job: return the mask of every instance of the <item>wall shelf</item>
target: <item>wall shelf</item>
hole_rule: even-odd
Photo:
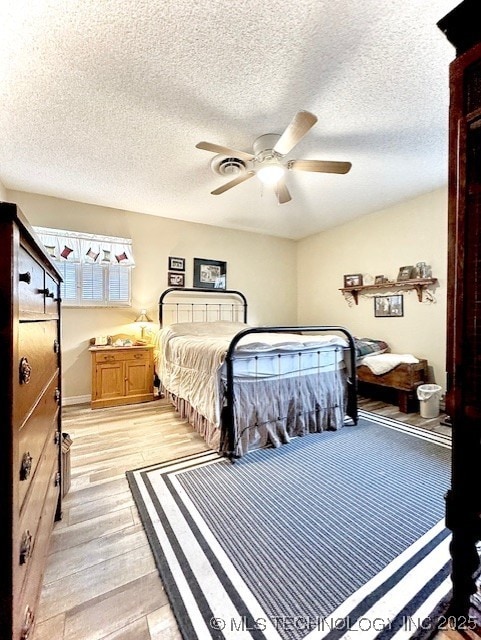
[[[438,281],[437,278],[424,278],[422,279],[413,279],[401,281],[391,281],[380,284],[363,285],[350,287],[341,288],[340,291],[345,295],[351,295],[354,300],[356,305],[358,304],[358,296],[364,292],[378,290],[380,291],[385,290],[416,290],[419,302],[423,302],[423,292],[429,287],[436,285]]]

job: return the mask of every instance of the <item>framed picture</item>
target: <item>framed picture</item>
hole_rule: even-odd
[[[185,287],[185,275],[184,273],[172,272],[168,271],[168,286],[175,287]]]
[[[361,274],[347,274],[349,275],[344,275],[344,288],[359,286],[362,286],[363,282],[363,275]]]
[[[384,275],[376,275],[374,284],[382,284],[386,282],[386,277],[385,279]]]
[[[402,281],[411,279],[414,268],[412,265],[408,265],[410,266],[404,266],[400,267],[397,279],[397,281]]]
[[[200,258],[194,258],[194,269],[193,282],[195,288],[226,289],[226,262]]]
[[[171,271],[185,271],[185,260],[184,258],[174,257],[169,257],[168,260],[168,270]]]
[[[374,317],[403,317],[403,295],[391,295],[389,296],[378,296],[374,297]]]

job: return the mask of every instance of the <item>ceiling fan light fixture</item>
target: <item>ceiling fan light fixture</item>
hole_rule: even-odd
[[[267,163],[257,170],[256,174],[260,181],[264,184],[272,185],[277,183],[280,179],[284,177],[285,173],[285,167],[280,164],[276,162],[274,163]]]

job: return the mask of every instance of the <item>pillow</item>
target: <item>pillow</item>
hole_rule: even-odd
[[[196,322],[176,323],[172,324],[167,327],[170,331],[171,336],[179,335],[186,336],[190,335],[197,336],[232,336],[244,329],[249,328],[249,325],[240,322],[218,321],[213,322]]]

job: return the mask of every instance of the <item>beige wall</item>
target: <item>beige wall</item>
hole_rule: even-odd
[[[442,189],[394,207],[362,217],[350,223],[302,240],[297,243],[268,236],[224,229],[89,205],[21,192],[7,191],[8,200],[18,203],[32,224],[110,235],[132,237],[137,266],[133,271],[133,306],[127,309],[65,309],[63,316],[63,338],[64,398],[89,396],[91,387],[88,341],[92,336],[138,331],[132,322],[140,308],[146,307],[153,318],[157,318],[157,304],[160,293],[166,287],[167,257],[172,255],[186,258],[186,284],[191,287],[193,258],[202,257],[228,261],[227,285],[244,292],[249,302],[251,324],[337,324],[345,326],[355,335],[385,339],[396,353],[408,353],[427,358],[432,368],[432,379],[445,387],[446,254],[447,250],[447,190]],[[414,291],[404,293],[404,318],[374,318],[372,295],[359,297],[359,305],[349,306],[340,291],[345,273],[362,273],[366,279],[379,274],[395,279],[400,265],[413,264],[422,260],[432,265],[433,274],[440,282],[435,292],[436,304],[420,304]]]
[[[0,183],[0,201],[8,201],[7,195],[7,191],[1,181]]]
[[[445,388],[445,342],[447,239],[447,190],[441,189],[395,207],[359,218],[350,223],[300,241],[298,245],[298,322],[303,323],[342,324],[356,336],[383,339],[389,343],[394,353],[411,353],[418,357],[427,358],[432,368],[433,381]],[[438,278],[439,285],[435,292],[436,304],[420,304],[414,291],[404,292],[404,318],[375,318],[372,294],[360,296],[358,306],[349,307],[339,288],[343,286],[343,274],[363,273],[365,279],[381,274],[396,280],[399,266],[416,264],[420,260],[432,265],[433,276]]]
[[[64,398],[82,397],[91,393],[90,365],[88,340],[95,335],[138,332],[138,328],[132,323],[141,308],[146,308],[152,318],[158,319],[157,306],[160,293],[167,287],[168,256],[186,257],[186,286],[192,286],[192,269],[194,256],[227,261],[227,287],[240,290],[246,295],[249,305],[249,322],[253,324],[293,324],[296,318],[296,255],[295,242],[274,237],[207,226],[84,204],[27,193],[9,191],[9,200],[17,203],[32,225],[52,227],[132,238],[136,266],[133,271],[132,291],[133,295],[132,308],[64,309],[62,326]]]

